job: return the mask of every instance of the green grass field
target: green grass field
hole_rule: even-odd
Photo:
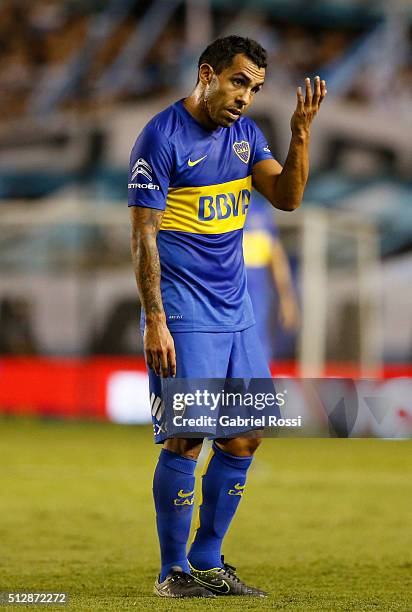
[[[75,424],[0,419],[0,590],[67,591],[70,597],[69,606],[47,608],[86,611],[223,609],[228,610],[272,609],[294,611],[372,611],[412,610],[412,441],[301,439],[265,440],[251,470],[245,495],[224,547],[226,560],[237,567],[242,578],[272,592],[268,600],[221,598],[207,602],[200,600],[160,600],[151,594],[158,563],[158,552],[151,495],[151,477],[159,449],[153,445],[150,428],[117,426],[109,424]],[[4,610],[21,609],[25,606],[6,606]]]

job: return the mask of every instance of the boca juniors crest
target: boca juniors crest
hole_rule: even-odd
[[[233,149],[236,154],[239,158],[243,162],[246,164],[249,162],[250,154],[250,146],[248,142],[244,140],[240,142],[235,142],[233,145]]]

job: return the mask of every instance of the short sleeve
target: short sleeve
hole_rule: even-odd
[[[173,163],[170,145],[166,137],[156,128],[148,124],[137,139],[130,156],[130,167],[128,187],[128,206],[139,206],[164,210],[166,206],[166,200]]]
[[[254,153],[252,161],[252,167],[257,163],[263,160],[268,159],[273,159],[273,155],[270,149],[267,141],[264,135],[257,125],[254,124],[255,135],[256,137],[255,142]]]

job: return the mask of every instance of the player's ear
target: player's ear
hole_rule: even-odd
[[[203,63],[199,68],[199,75],[198,77],[200,82],[204,85],[209,85],[213,77],[214,73],[213,67],[206,63]]]

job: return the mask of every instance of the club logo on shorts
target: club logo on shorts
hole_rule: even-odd
[[[143,158],[139,158],[132,168],[131,183],[136,178],[138,174],[142,174],[150,182],[152,182],[152,173],[153,171],[151,166]]]
[[[233,149],[236,154],[239,158],[240,160],[246,164],[249,162],[250,154],[250,146],[248,142],[244,140],[240,142],[235,142],[233,145]]]
[[[182,489],[177,493],[178,497],[174,499],[174,505],[177,506],[182,506],[186,505],[190,506],[193,505],[194,501],[194,490],[192,491],[186,492]]]
[[[246,484],[242,485],[240,483],[236,483],[234,486],[234,489],[230,489],[228,492],[229,496],[230,495],[242,496],[244,491],[245,485]]]

